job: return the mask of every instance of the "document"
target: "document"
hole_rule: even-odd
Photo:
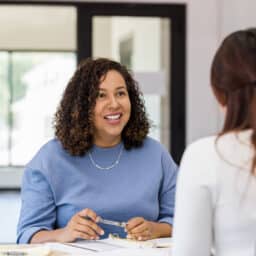
[[[113,256],[118,255],[127,256],[136,255],[140,256],[144,255],[149,256],[170,256],[171,238],[164,238],[156,239],[145,241],[141,241],[118,238],[108,237],[110,238],[99,240],[80,240],[74,243],[48,243],[47,245],[53,250],[60,251],[74,255],[79,256],[77,255],[90,256],[94,255],[105,256]]]
[[[138,249],[132,248],[126,248],[124,249],[118,249],[113,251],[101,252],[94,254],[96,256],[96,255],[99,256],[171,256],[170,248],[159,249],[157,248],[136,248]],[[89,255],[92,256],[94,256],[93,255]]]
[[[83,240],[78,241],[75,243],[69,243],[65,245],[67,245],[79,248],[83,248],[91,251],[98,252],[104,252],[111,251],[119,249],[128,248],[134,249],[143,248],[170,248],[171,246],[171,238],[164,238],[154,239],[146,241],[141,241],[112,237],[110,236],[109,238],[100,240],[93,241]]]
[[[0,245],[0,256],[7,256],[5,255],[13,256],[11,255],[18,256],[16,255],[23,256],[23,255],[30,256],[44,256],[53,255],[52,252],[49,247],[48,247],[44,245],[4,245]]]
[[[164,238],[156,239],[145,241],[140,241],[125,239],[114,237],[108,237],[110,238],[99,240],[81,240],[74,243],[49,243],[38,245],[0,245],[0,256],[7,256],[5,255],[14,256],[53,256],[66,255],[87,256],[91,256],[95,255],[100,256],[132,256],[144,256],[169,256],[170,254],[171,238]]]

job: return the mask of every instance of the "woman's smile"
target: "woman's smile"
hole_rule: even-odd
[[[120,122],[121,116],[122,118],[122,113],[111,113],[113,114],[108,114],[104,116],[104,120],[105,118],[109,124],[119,124]]]

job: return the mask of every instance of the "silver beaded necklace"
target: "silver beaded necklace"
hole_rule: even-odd
[[[116,160],[109,166],[102,166],[96,163],[94,160],[90,151],[89,152],[88,154],[91,162],[97,169],[104,170],[109,170],[116,166],[117,164],[118,166],[123,150],[123,146],[121,146],[119,153]]]

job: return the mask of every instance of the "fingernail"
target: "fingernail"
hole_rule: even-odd
[[[98,235],[96,238],[98,241],[100,239]]]
[[[131,235],[128,234],[127,237],[129,240],[131,237]]]
[[[142,237],[139,237],[138,240],[142,240]]]
[[[124,228],[124,231],[127,232],[127,230],[128,229]]]
[[[104,231],[102,229],[100,232],[101,235],[104,235]]]
[[[91,240],[94,240],[94,237],[90,237]]]

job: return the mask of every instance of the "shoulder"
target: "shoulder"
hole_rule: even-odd
[[[141,150],[145,152],[145,153],[149,155],[153,158],[162,158],[166,159],[167,158],[172,160],[172,158],[168,150],[165,146],[155,139],[154,139],[150,137],[146,137],[146,138],[143,143],[143,145],[141,148]]]
[[[53,156],[57,157],[60,154],[64,152],[64,150],[60,142],[56,139],[52,139],[46,143],[42,146],[31,160],[26,166],[27,168],[38,169],[44,169],[43,167],[44,163],[48,162],[52,157]]]
[[[150,159],[153,161],[158,161],[161,163],[163,171],[164,170],[173,170],[175,173],[177,169],[177,166],[167,148],[158,141],[150,137],[148,137],[145,139],[144,146],[150,155]]]
[[[143,143],[143,147],[150,150],[155,151],[164,152],[168,152],[164,145],[163,145],[158,141],[148,136],[148,138],[147,136]]]
[[[54,138],[50,140],[41,147],[36,155],[37,156],[42,156],[46,157],[52,154],[57,154],[63,152],[64,149],[63,148],[59,140],[58,140]]]
[[[197,159],[208,158],[216,154],[215,145],[217,136],[210,136],[208,137],[202,138],[190,144],[186,149],[183,155],[182,160],[189,158],[193,159]]]
[[[216,166],[218,163],[218,156],[215,145],[216,143],[216,136],[205,137],[194,142],[187,147],[182,157],[180,167],[179,175],[181,180],[186,180],[190,183],[192,179],[194,184],[210,184],[215,183],[216,177]]]

